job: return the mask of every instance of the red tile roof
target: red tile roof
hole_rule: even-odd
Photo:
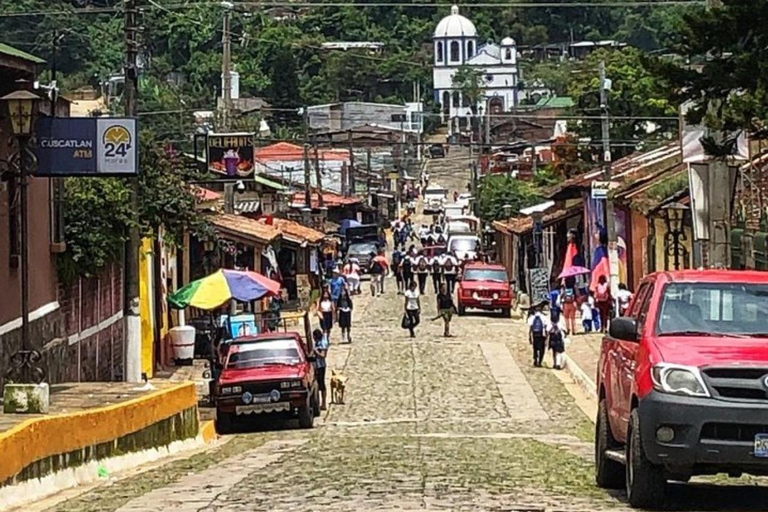
[[[322,196],[323,200],[324,206],[329,207],[335,207],[344,206],[362,203],[362,199],[354,196],[346,197],[342,195],[330,192],[323,192]],[[294,205],[305,205],[305,192],[297,192],[294,196],[293,201]],[[311,198],[312,208],[316,208],[320,207],[317,193],[313,193]]]
[[[494,222],[493,225],[496,230],[506,233],[510,233],[518,235],[525,234],[533,230],[534,224],[533,217],[529,216],[523,216]],[[559,208],[550,213],[543,216],[542,222],[545,227],[561,220],[566,219],[581,213],[583,206],[578,204],[567,208]]]
[[[316,244],[322,241],[325,237],[325,233],[303,225],[297,222],[291,220],[276,218],[271,218],[272,226],[276,227],[283,235],[287,239],[300,243],[307,242],[311,244]],[[263,218],[258,221],[268,225],[268,218]]]
[[[257,220],[246,217],[224,213],[209,216],[209,221],[214,225],[217,230],[226,235],[227,234],[253,240],[265,244],[270,242],[281,236],[281,232],[277,227],[267,225]]]
[[[194,192],[199,202],[205,202],[219,200],[222,196],[222,194],[197,185],[192,185],[193,192]]]
[[[302,146],[286,142],[281,142],[268,146],[256,149],[254,159],[264,162],[275,161],[291,161],[302,160],[304,157],[304,150]],[[319,159],[325,161],[349,161],[349,150],[337,149],[318,149],[318,155]],[[310,149],[310,158],[314,158],[314,150]]]

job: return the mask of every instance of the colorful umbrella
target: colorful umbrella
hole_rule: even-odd
[[[280,283],[255,272],[248,271],[220,270],[210,275],[191,283],[178,290],[170,296],[168,300],[171,306],[177,309],[183,309],[190,306],[206,310],[214,309],[232,299],[244,302],[250,301],[277,294],[281,287]]]
[[[590,273],[591,271],[585,267],[577,266],[572,266],[565,269],[558,277],[558,279],[561,279]]]

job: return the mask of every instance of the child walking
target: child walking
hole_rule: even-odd
[[[437,302],[438,316],[432,320],[437,320],[438,318],[442,318],[444,323],[444,338],[452,337],[450,330],[450,325],[452,317],[456,310],[452,295],[448,291],[447,283],[442,283],[439,288],[439,292],[437,296]]]
[[[581,318],[583,327],[586,334],[592,332],[593,309],[588,300],[584,300],[580,306],[581,312]]]
[[[558,370],[563,368],[563,354],[565,351],[565,336],[558,323],[553,323],[549,335],[549,345],[553,355],[553,368]]]

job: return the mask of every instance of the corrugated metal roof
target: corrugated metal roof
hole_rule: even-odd
[[[0,43],[0,53],[8,56],[22,59],[37,64],[41,64],[46,63],[44,59],[38,57],[13,47],[3,43]]]

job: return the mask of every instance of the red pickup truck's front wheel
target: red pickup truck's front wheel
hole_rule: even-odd
[[[599,404],[596,426],[595,439],[595,460],[596,482],[599,487],[606,489],[620,489],[624,484],[624,468],[620,463],[610,459],[606,455],[607,450],[616,450],[620,445],[614,438],[611,432],[607,412],[606,399],[602,399]]]
[[[666,486],[666,481],[662,467],[653,464],[648,460],[644,451],[640,427],[640,417],[639,412],[636,408],[631,414],[626,450],[626,488],[628,500],[632,507],[653,509],[660,508],[664,502]]]

